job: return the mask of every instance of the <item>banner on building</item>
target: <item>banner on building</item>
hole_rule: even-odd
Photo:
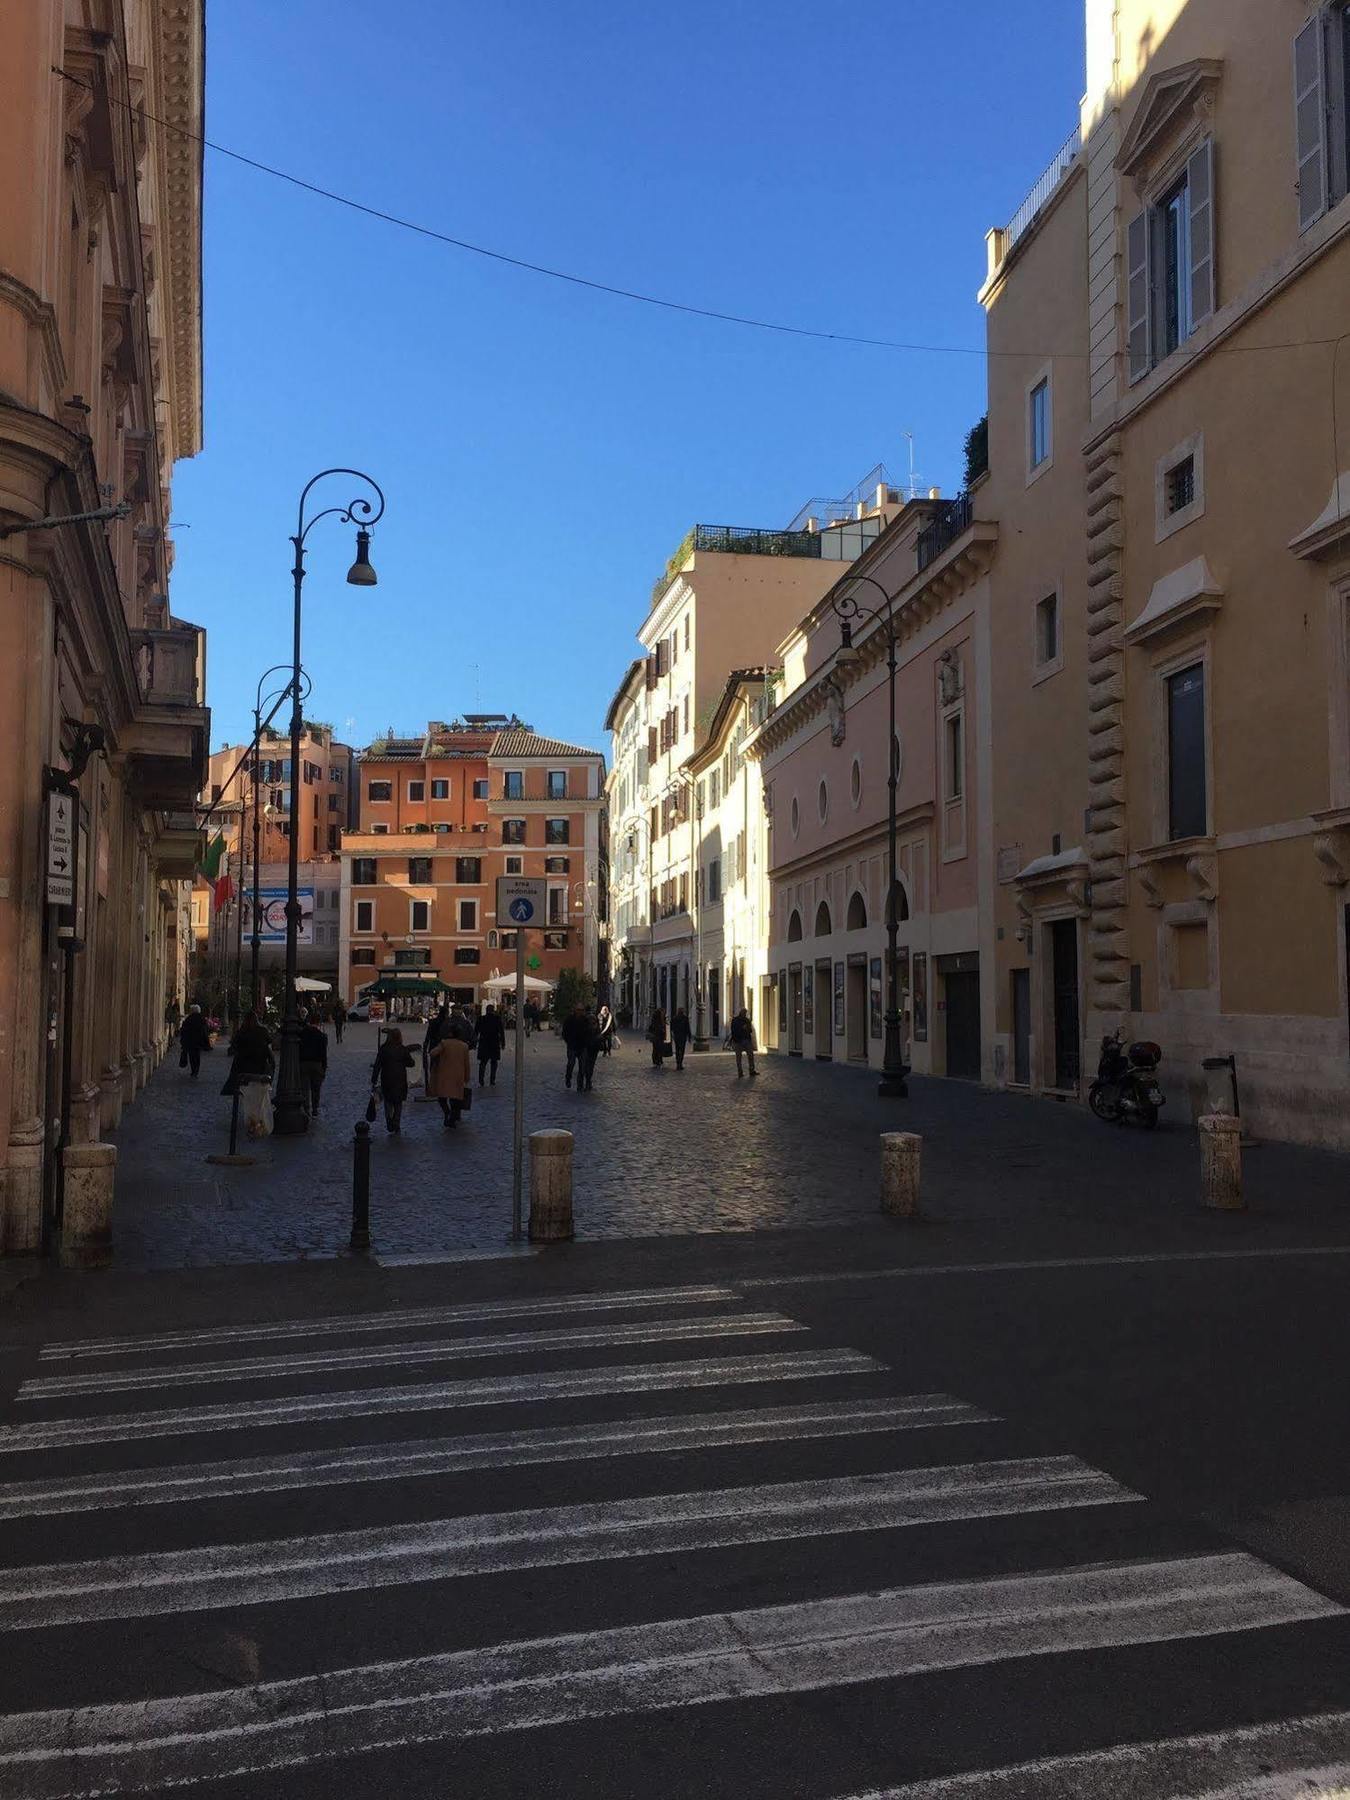
[[[261,918],[260,940],[264,944],[284,944],[286,937],[286,909],[288,890],[285,886],[271,887],[263,886],[259,891]],[[298,943],[302,945],[313,944],[314,888],[301,886],[297,891],[301,909]]]

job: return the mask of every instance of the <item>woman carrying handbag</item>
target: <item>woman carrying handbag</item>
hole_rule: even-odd
[[[392,1028],[377,1051],[371,1071],[372,1093],[367,1112],[369,1118],[378,1095],[383,1101],[387,1131],[391,1134],[400,1133],[402,1108],[408,1093],[408,1070],[414,1066],[413,1049],[404,1046],[400,1029]]]
[[[463,1111],[471,1102],[469,1045],[460,1039],[447,1036],[441,1038],[432,1048],[429,1059],[428,1096],[438,1100],[443,1114],[443,1123],[447,1129],[455,1129]]]

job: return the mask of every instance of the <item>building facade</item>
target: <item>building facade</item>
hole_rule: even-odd
[[[525,940],[532,976],[553,982],[567,966],[598,976],[608,911],[605,848],[605,767],[601,754],[539,736],[513,720],[483,715],[450,724],[432,722],[421,737],[383,739],[359,754],[359,826],[343,838],[340,901],[339,987],[348,1003],[379,978],[437,979],[461,1004],[480,1004],[482,982],[515,969],[516,933],[499,925],[495,913],[495,880],[504,874],[543,878],[548,883],[545,928]]]
[[[244,857],[251,864],[253,854],[252,817],[255,799],[259,809],[261,860],[265,864],[287,860],[292,821],[298,819],[300,857],[312,862],[340,856],[342,833],[358,824],[355,749],[335,739],[330,724],[305,721],[301,743],[299,781],[292,783],[289,733],[263,727],[256,759],[249,744],[222,745],[211,757],[203,804],[222,806],[220,826],[237,855],[238,807],[244,806]]]
[[[81,1217],[66,1216],[60,1247],[77,1260],[107,1255],[114,1148],[103,1143],[163,1052],[168,1003],[183,1000],[185,901],[199,842],[192,809],[206,773],[205,636],[170,610],[170,483],[174,464],[201,444],[200,236],[203,33],[202,0],[27,0],[0,16],[0,166],[15,173],[0,197],[0,810],[0,1120],[5,1134],[0,1189],[0,1245],[9,1252],[35,1249],[62,1212],[68,1171],[78,1168]],[[47,875],[63,859],[72,863],[67,888]]]

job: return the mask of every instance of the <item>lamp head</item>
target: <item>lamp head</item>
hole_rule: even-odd
[[[853,643],[851,620],[841,620],[841,643],[836,655],[836,665],[842,667],[850,666],[858,661],[858,652]]]
[[[377,586],[377,575],[370,563],[369,556],[370,532],[364,528],[359,528],[356,535],[357,552],[356,559],[349,569],[346,579],[348,584],[366,587]]]

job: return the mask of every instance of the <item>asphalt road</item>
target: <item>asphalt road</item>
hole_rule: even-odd
[[[1350,1225],[1318,1221],[1181,1220],[1133,1241],[1115,1225],[1040,1235],[981,1225],[659,1240],[582,1247],[513,1260],[391,1269],[353,1263],[37,1281],[9,1297],[0,1319],[0,1798],[166,1791],[185,1781],[242,1800],[329,1796],[736,1796],[738,1800],[1044,1800],[1328,1794],[1350,1783],[1350,1484],[1344,1323]]]

